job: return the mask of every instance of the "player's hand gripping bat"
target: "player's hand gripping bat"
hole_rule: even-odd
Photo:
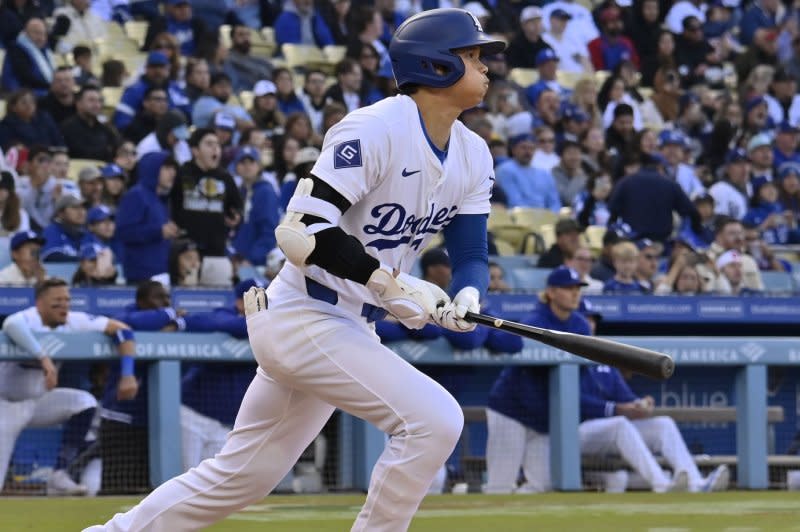
[[[529,338],[587,359],[600,363],[641,374],[654,379],[660,380],[669,378],[674,373],[674,360],[667,355],[650,350],[596,337],[575,334],[531,326],[478,313],[466,312],[465,320]]]

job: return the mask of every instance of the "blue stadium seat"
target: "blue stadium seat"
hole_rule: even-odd
[[[73,276],[79,267],[79,263],[51,263],[45,262],[44,267],[48,277],[57,277],[63,279],[68,282],[71,282]]]
[[[791,273],[776,271],[763,271],[761,273],[766,292],[792,293],[795,289],[795,284]]]
[[[516,268],[511,270],[511,276],[514,288],[518,290],[537,291],[546,287],[546,280],[551,270],[544,268]]]

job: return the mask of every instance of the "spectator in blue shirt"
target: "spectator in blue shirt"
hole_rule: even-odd
[[[73,262],[77,263],[80,259],[80,250],[82,245],[92,243],[92,238],[86,229],[86,221],[87,213],[82,201],[78,198],[69,194],[65,194],[56,202],[53,222],[45,228],[42,235],[45,241],[41,254],[43,262]]]
[[[779,193],[777,184],[771,181],[766,181],[758,188],[757,195],[754,199],[753,205],[748,211],[742,220],[744,225],[757,227],[763,240],[769,245],[784,245],[790,243],[790,238],[796,225],[792,212],[787,212],[785,207],[779,200]]]
[[[279,49],[284,43],[307,45],[314,45],[321,48],[335,43],[330,28],[314,7],[313,0],[287,0],[282,13],[278,17],[275,22],[275,36]]]
[[[774,168],[779,169],[785,163],[800,163],[800,153],[797,149],[798,143],[798,134],[800,131],[796,126],[784,121],[778,126],[774,140],[773,157],[773,164]]]
[[[7,112],[0,122],[0,149],[5,150],[20,144],[30,148],[36,145],[41,145],[46,147],[63,146],[64,142],[62,135],[57,126],[49,114],[43,111],[38,111],[36,100],[32,91],[25,88],[12,93],[7,100]]]
[[[490,390],[487,412],[488,434],[486,457],[487,461],[487,483],[482,490],[486,493],[539,492],[551,490],[549,468],[545,466],[549,460],[549,417],[547,369],[528,366],[510,366],[504,368]],[[577,310],[580,304],[580,288],[585,285],[576,271],[564,266],[552,270],[547,280],[547,286],[533,312],[520,321],[527,324],[562,331],[590,335],[590,324]],[[517,481],[521,466],[527,483],[517,488]]]
[[[160,33],[165,32],[175,36],[180,46],[181,55],[189,56],[196,55],[197,50],[210,40],[216,42],[218,36],[210,30],[203,20],[193,16],[192,6],[190,0],[166,0],[165,5],[166,15],[157,18],[149,23],[144,45],[144,50],[149,50],[154,40]]]
[[[647,293],[647,289],[635,279],[635,273],[637,268],[639,252],[636,245],[630,242],[622,242],[615,245],[611,250],[612,259],[615,271],[615,275],[604,284],[603,293],[629,294],[643,294]]]
[[[756,0],[745,12],[742,17],[740,24],[740,40],[743,45],[747,46],[754,42],[758,29],[763,29],[767,30],[776,28],[777,24],[777,15],[780,5],[780,0]]]
[[[539,78],[537,82],[526,88],[526,95],[531,106],[535,106],[540,94],[545,90],[550,90],[554,92],[562,99],[568,96],[570,91],[561,85],[557,80],[556,75],[559,63],[559,59],[555,52],[552,48],[548,47],[542,49],[536,54],[535,63],[539,74]]]
[[[281,67],[274,70],[272,80],[275,86],[275,95],[278,101],[278,108],[285,117],[296,112],[306,112],[302,101],[295,92],[292,73],[287,68]]]
[[[506,193],[509,207],[527,207],[546,208],[556,212],[560,210],[561,204],[555,182],[550,172],[530,167],[535,148],[534,137],[530,134],[523,134],[512,138],[510,142],[512,159],[500,164],[496,170],[497,181]]]
[[[24,30],[18,34],[13,42],[7,43],[7,50],[2,69],[2,87],[4,91],[12,91],[27,87],[41,97],[46,95],[50,87],[55,69],[55,60],[48,43],[48,33],[44,20],[37,18],[31,18],[25,24]]]
[[[207,95],[201,96],[195,103],[192,109],[192,122],[197,127],[211,127],[214,114],[223,111],[233,116],[236,121],[236,126],[240,129],[254,126],[252,119],[242,106],[229,103],[233,93],[231,79],[229,75],[223,72],[212,74]]]

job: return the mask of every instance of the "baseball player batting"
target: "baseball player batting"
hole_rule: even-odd
[[[311,177],[300,180],[275,237],[288,262],[267,290],[253,288],[244,297],[249,337],[259,368],[243,400],[232,432],[218,455],[157,488],[135,508],[87,531],[184,531],[201,529],[265,497],[286,474],[337,408],[368,421],[391,436],[373,471],[366,501],[353,526],[353,531],[405,531],[427,490],[459,438],[464,423],[460,406],[441,386],[380,344],[372,323],[390,313],[408,327],[417,329],[432,321],[448,329],[470,331],[476,326],[463,319],[467,311],[477,312],[489,280],[486,229],[493,175],[492,160],[486,143],[456,120],[460,113],[481,103],[488,87],[487,69],[479,57],[503,51],[506,43],[487,37],[475,16],[462,9],[434,9],[411,17],[398,28],[388,48],[400,94],[351,113],[329,131]],[[408,274],[419,252],[442,230],[453,266],[452,300],[438,287]]]

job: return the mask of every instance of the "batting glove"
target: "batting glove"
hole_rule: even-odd
[[[245,316],[249,316],[267,308],[267,302],[265,290],[263,287],[253,286],[245,293],[243,297]]]
[[[459,332],[468,332],[472,331],[476,328],[476,324],[466,321],[464,318],[468,311],[476,313],[480,311],[479,294],[478,290],[473,287],[465,287],[458,292],[452,302],[446,304],[438,307],[433,315],[433,321],[438,325],[447,329]]]
[[[446,293],[437,286],[405,273],[391,272],[382,267],[375,270],[369,279],[366,285],[380,300],[384,308],[401,322],[405,326],[412,329],[422,329],[431,319],[438,305],[447,305],[450,301]]]

